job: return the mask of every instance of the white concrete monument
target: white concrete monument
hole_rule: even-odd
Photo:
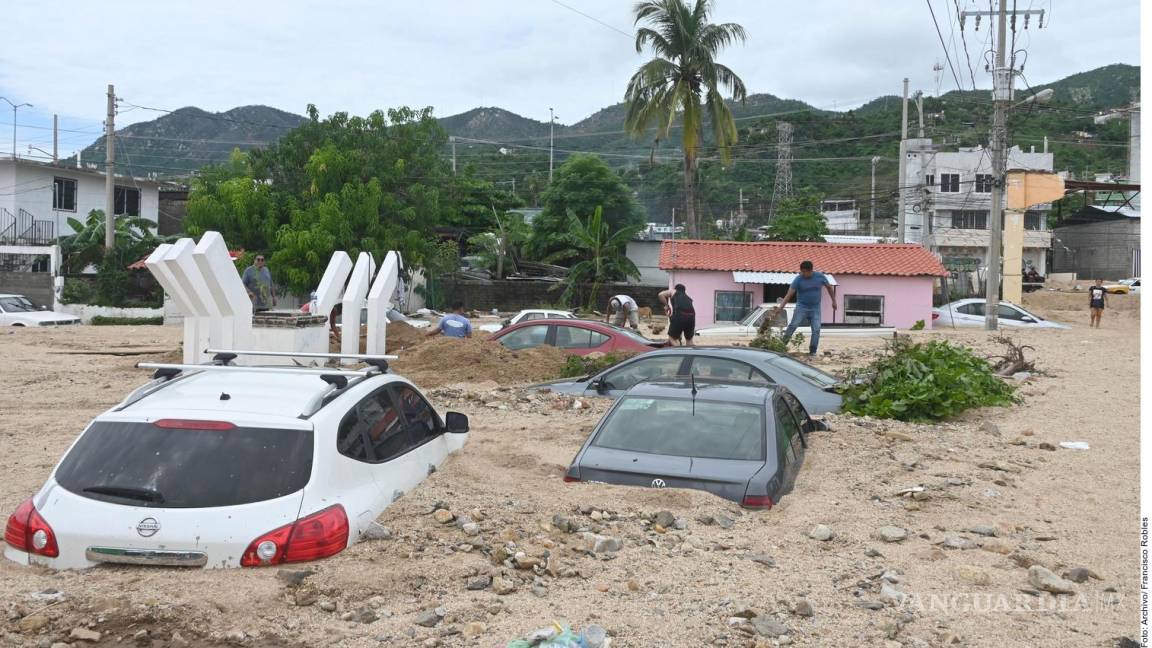
[[[372,277],[375,273],[375,263],[370,254],[366,252],[361,252],[356,262],[342,299],[341,353],[348,354],[359,354],[359,329],[361,313],[365,303]],[[354,364],[356,360],[344,359],[342,364]]]
[[[204,299],[213,301],[219,314],[219,326],[210,327],[212,347],[230,349],[246,349],[250,347],[251,331],[252,305],[222,236],[217,232],[210,231],[205,233],[196,246],[192,256],[208,289]]]
[[[367,329],[366,354],[384,354],[386,345],[387,313],[391,309],[399,278],[400,254],[395,251],[388,251],[368,295],[367,304]]]
[[[322,315],[331,318],[333,309],[341,300],[349,275],[353,268],[352,260],[344,250],[334,252],[317,288],[316,308],[312,315]]]

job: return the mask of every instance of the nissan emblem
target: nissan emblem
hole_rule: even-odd
[[[139,535],[146,538],[155,535],[160,529],[160,523],[154,518],[149,517],[142,520],[136,525],[136,529]]]

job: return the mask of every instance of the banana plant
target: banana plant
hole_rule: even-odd
[[[75,233],[60,238],[60,243],[65,273],[78,273],[91,264],[99,264],[105,254],[105,220],[103,210],[96,209],[89,212],[87,219],[83,222],[71,217],[66,220]],[[161,242],[151,230],[156,226],[150,221],[139,216],[117,215],[115,219],[115,249],[123,251],[136,251],[148,244]]]

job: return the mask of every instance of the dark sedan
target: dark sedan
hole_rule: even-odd
[[[750,347],[672,347],[658,350],[627,360],[596,374],[582,378],[551,382],[543,385],[557,392],[563,393],[616,398],[641,381],[665,379],[691,375],[716,380],[738,380],[761,384],[779,384],[788,388],[801,402],[810,414],[817,415],[839,411],[843,400],[836,390],[840,382],[838,378],[786,355]]]
[[[524,321],[508,326],[493,334],[492,338],[512,351],[549,345],[557,347],[570,354],[585,355],[595,352],[608,353],[614,352],[637,353],[646,352],[666,345],[665,341],[651,340],[634,331],[602,322],[574,319],[546,319]]]
[[[571,464],[564,479],[569,482],[592,482],[660,488],[685,488],[707,491],[750,508],[770,508],[792,489],[807,448],[807,433],[823,426],[811,420],[801,404],[785,387],[768,385],[684,379],[640,383],[621,396],[595,428]]]

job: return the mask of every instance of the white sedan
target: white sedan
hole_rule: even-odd
[[[204,568],[251,567],[306,561],[332,556],[362,538],[385,507],[416,486],[465,443],[468,435],[468,417],[450,411],[443,420],[422,393],[405,378],[374,369],[357,372],[306,368],[160,365],[155,379],[91,422],[35,495],[20,504],[7,522],[5,557],[16,562],[59,569],[86,568],[106,563],[178,566]]]
[[[29,300],[25,296],[16,294],[0,294],[0,326],[34,327],[39,326],[53,326],[78,324],[82,321],[78,317],[38,308]]]
[[[986,300],[977,298],[969,298],[952,302],[933,310],[933,328],[962,327],[983,327],[985,323],[985,310]],[[1048,320],[1034,314],[1011,302],[1001,301],[998,308],[998,323],[1003,326],[1017,328],[1041,328],[1070,329],[1068,325]]]
[[[497,332],[507,327],[520,322],[525,321],[541,319],[576,319],[576,315],[570,311],[543,309],[527,309],[519,312],[511,318],[505,320],[501,323],[482,324],[477,329],[488,332]]]

